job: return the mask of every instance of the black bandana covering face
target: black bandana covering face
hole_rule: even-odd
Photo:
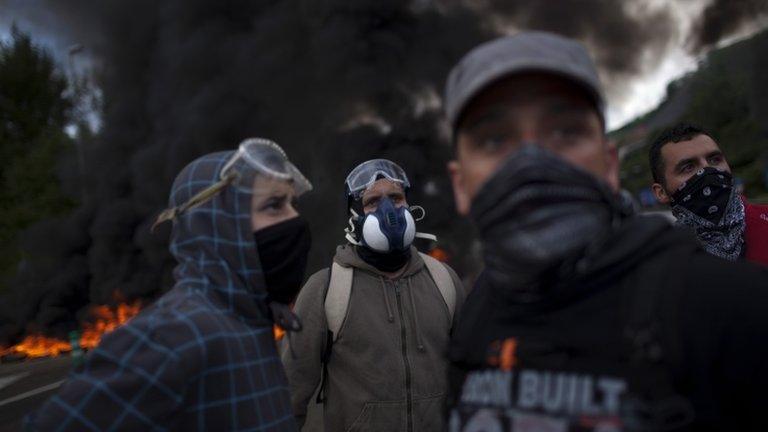
[[[302,327],[301,323],[288,304],[294,301],[300,290],[306,267],[308,254],[311,246],[311,235],[308,223],[304,218],[298,216],[254,232],[253,236],[258,249],[258,254],[262,265],[264,278],[268,294],[269,306],[273,321],[283,329],[289,331],[300,331]]]
[[[256,243],[270,300],[286,304],[291,303],[300,291],[306,268],[308,255],[311,245],[311,235],[308,223],[304,218],[298,216],[254,232],[254,239]]]
[[[733,179],[730,173],[711,167],[707,167],[700,170],[684,183],[671,195],[672,213],[677,219],[677,224],[693,228],[706,251],[716,256],[733,261],[739,259],[743,253],[745,221],[744,206],[733,185]]]
[[[501,288],[505,297],[511,296],[518,301],[534,301],[540,295],[536,291],[546,274],[557,274],[571,271],[566,264],[580,255],[584,249],[631,211],[622,206],[608,185],[586,172],[571,165],[556,155],[534,144],[527,144],[508,158],[491,178],[485,183],[472,203],[471,215],[480,233],[486,270],[484,274],[493,285]]]

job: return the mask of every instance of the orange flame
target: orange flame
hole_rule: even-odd
[[[274,324],[273,329],[274,338],[276,341],[280,341],[285,335],[285,330],[280,327]]]
[[[126,323],[129,319],[138,314],[141,309],[141,302],[138,300],[131,304],[121,303],[114,309],[104,305],[95,306],[91,311],[92,316],[96,318],[94,322],[85,324],[80,341],[80,347],[84,349],[92,349],[96,347],[104,335],[112,331]]]
[[[437,247],[435,247],[435,248],[428,252],[428,255],[438,260],[443,262],[447,262],[449,259],[449,255],[447,251],[441,248]]]
[[[79,342],[81,349],[92,349],[96,347],[104,335],[124,324],[141,310],[141,304],[139,299],[131,304],[122,303],[115,307],[111,307],[104,305],[93,306],[90,313],[95,319],[92,323],[85,323]],[[38,334],[29,334],[19,343],[7,348],[0,347],[0,355],[14,354],[32,358],[57,356],[63,353],[72,351],[71,342]]]
[[[64,352],[68,352],[72,350],[71,343],[57,339],[44,336],[40,334],[29,334],[19,343],[6,349],[0,349],[0,355],[14,354],[21,355],[31,358],[57,356]]]

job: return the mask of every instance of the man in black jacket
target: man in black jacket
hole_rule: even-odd
[[[466,302],[450,348],[452,392],[448,416],[450,431],[507,431],[738,430],[763,428],[762,410],[768,403],[768,313],[768,272],[752,265],[718,260],[702,251],[692,236],[659,218],[634,215],[632,208],[619,198],[617,151],[606,140],[603,93],[591,58],[578,42],[550,34],[533,32],[497,39],[475,48],[456,65],[448,79],[445,102],[456,145],[456,160],[449,165],[459,212],[472,217],[482,240],[485,269]]]

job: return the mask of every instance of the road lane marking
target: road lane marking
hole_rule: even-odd
[[[29,372],[21,372],[23,373],[14,374],[2,377],[0,377],[0,389],[1,389],[29,375],[31,373]]]
[[[35,395],[49,391],[57,388],[66,380],[60,380],[45,386],[29,391],[4,400],[0,401],[0,407],[5,405],[19,401]]]

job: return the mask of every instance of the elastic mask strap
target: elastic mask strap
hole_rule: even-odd
[[[354,238],[353,234],[355,231],[355,226],[353,222],[354,219],[359,218],[359,215],[355,211],[355,210],[350,208],[350,211],[352,214],[348,221],[349,227],[344,229],[345,234],[345,238],[352,244],[357,246],[361,246],[361,242],[360,242]]]
[[[413,214],[414,210],[420,210],[422,214],[418,217],[414,217],[414,221],[416,222],[420,221],[424,219],[426,215],[426,212],[424,208],[418,205],[413,205],[415,206],[411,206],[407,209]]]
[[[429,240],[436,242],[437,242],[437,238],[435,234],[421,233],[417,232],[416,234],[415,232],[415,238],[417,238]]]
[[[418,222],[422,220],[426,217],[426,211],[423,207],[418,205],[414,205],[409,207],[408,209],[411,213],[413,215],[414,210],[420,210],[422,214],[418,217],[414,217],[414,222]],[[422,233],[415,233],[415,238],[425,239],[432,241],[437,242],[437,238],[434,234]]]
[[[208,201],[234,181],[237,177],[237,173],[232,172],[228,174],[222,179],[209,187],[199,192],[182,205],[167,209],[160,213],[151,228],[151,232],[154,232],[157,226],[167,221],[172,220],[180,216],[190,209],[200,206]]]
[[[346,239],[352,244],[357,246],[361,246],[362,244],[353,237],[352,234],[348,233],[345,236]]]

